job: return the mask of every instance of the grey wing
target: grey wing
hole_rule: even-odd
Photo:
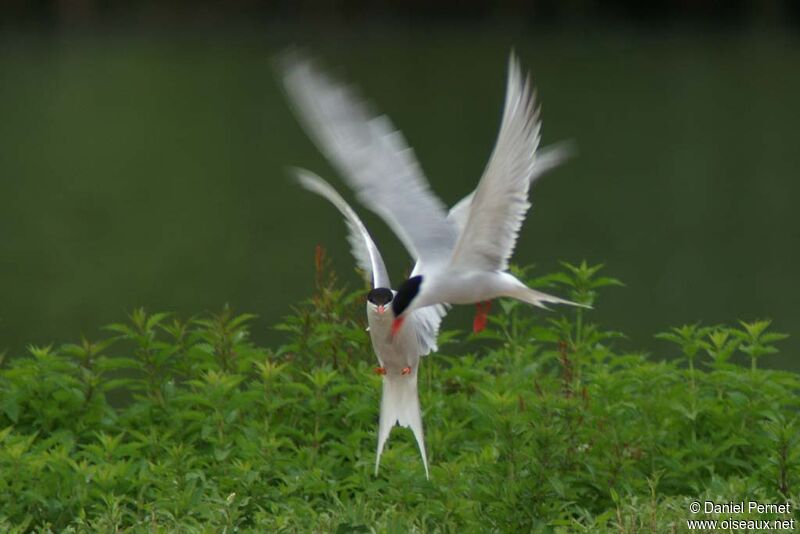
[[[351,246],[351,251],[358,265],[373,288],[391,288],[390,280],[380,253],[366,228],[358,216],[345,200],[324,180],[308,170],[296,168],[291,170],[302,187],[323,197],[333,204],[344,216],[348,227],[348,240]]]
[[[380,216],[392,229],[412,256],[417,260],[424,258],[426,264],[447,261],[456,242],[456,233],[446,218],[446,208],[431,191],[413,152],[386,116],[376,116],[354,89],[334,80],[321,71],[308,59],[296,53],[288,53],[279,63],[285,89],[299,119],[314,142],[340,173],[362,203]]]
[[[541,149],[537,152],[532,173],[529,180],[532,185],[542,175],[559,166],[575,154],[574,144],[570,141],[562,141]],[[459,234],[462,232],[466,224],[470,208],[475,192],[475,190],[457,202],[450,210],[448,214],[448,218],[453,224]]]
[[[420,355],[424,356],[430,353],[438,350],[437,340],[441,322],[448,310],[449,306],[445,304],[439,304],[414,310],[410,315],[409,320],[414,322],[411,326],[415,329],[420,350]]]
[[[474,195],[464,229],[459,238],[450,261],[450,268],[486,270],[506,270],[515,245],[519,229],[529,207],[528,192],[531,176],[535,168],[535,155],[539,141],[540,122],[529,80],[523,77],[518,60],[512,53],[509,62],[508,86],[502,122],[494,150]]]

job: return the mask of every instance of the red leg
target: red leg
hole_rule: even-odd
[[[387,373],[387,371],[385,367],[378,367],[374,369],[374,372],[379,375],[386,375]]]
[[[473,332],[476,333],[480,332],[486,328],[488,314],[491,308],[491,301],[485,301],[476,303],[476,314],[473,323]]]
[[[410,374],[412,370],[411,367],[404,367],[401,372],[402,372],[402,375],[408,375]]]

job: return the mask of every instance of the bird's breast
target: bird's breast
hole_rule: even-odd
[[[390,311],[380,315],[368,310],[369,331],[373,349],[379,361],[390,373],[399,372],[406,367],[415,367],[419,359],[419,345],[413,323],[406,323],[392,340],[391,333],[393,317]]]

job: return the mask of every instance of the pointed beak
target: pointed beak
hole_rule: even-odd
[[[395,318],[392,324],[391,333],[392,340],[394,338],[399,331],[405,319],[404,315],[399,317]]]
[[[378,305],[377,310],[378,314],[383,314],[385,310],[384,306],[382,305]]]

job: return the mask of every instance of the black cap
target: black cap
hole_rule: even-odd
[[[376,305],[385,305],[393,300],[393,296],[392,291],[387,288],[382,287],[373,289],[368,293],[367,298],[368,301]]]

